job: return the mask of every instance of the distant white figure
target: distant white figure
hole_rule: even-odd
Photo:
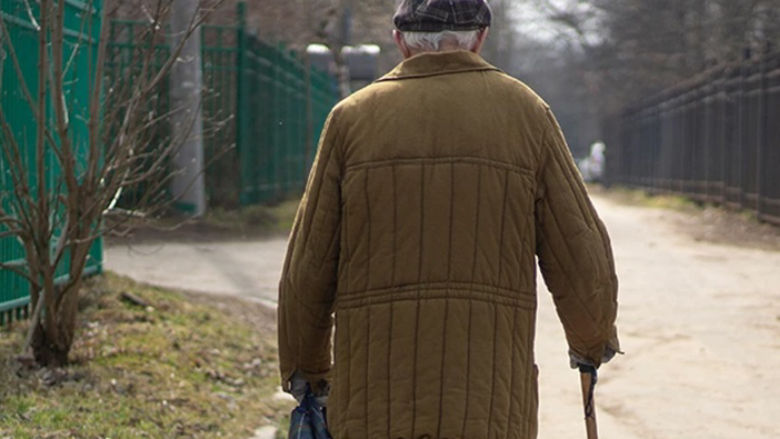
[[[603,142],[597,142],[591,145],[590,153],[588,157],[578,162],[578,165],[584,180],[587,182],[598,182],[603,179],[605,167],[605,153],[606,147]]]

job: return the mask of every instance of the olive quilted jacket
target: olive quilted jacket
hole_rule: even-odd
[[[533,350],[536,302],[536,255],[562,321],[571,351],[598,364],[607,346],[616,350],[617,283],[608,235],[590,202],[557,123],[548,107],[532,90],[468,51],[420,54],[403,62],[385,77],[340,103],[329,116],[292,233],[279,293],[279,343],[282,379],[284,386],[297,369],[316,387],[332,385],[327,414],[331,432],[336,439],[457,439],[533,439],[537,433],[537,374]]]

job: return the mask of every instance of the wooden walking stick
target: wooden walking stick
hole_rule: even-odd
[[[585,419],[588,439],[598,439],[598,433],[595,408],[594,393],[595,387],[597,380],[597,372],[595,368],[591,366],[580,365],[579,369],[580,373]]]

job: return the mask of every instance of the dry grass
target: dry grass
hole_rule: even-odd
[[[292,227],[300,200],[290,200],[274,206],[249,206],[236,210],[211,210],[204,221],[211,226],[239,232],[253,234],[287,234]]]
[[[122,224],[122,234],[113,233],[108,237],[110,242],[118,244],[163,241],[167,242],[180,241],[221,241],[235,239],[254,239],[288,235],[292,227],[300,200],[294,199],[272,206],[248,206],[235,210],[213,209],[208,211],[205,217],[195,219],[170,216],[155,220],[142,220],[135,223]]]
[[[699,241],[742,247],[755,248],[771,251],[780,251],[780,227],[759,221],[756,217],[755,212],[730,210],[720,206],[699,204],[682,196],[662,195],[651,195],[644,191],[617,187],[606,190],[599,186],[590,186],[589,192],[606,198],[614,202],[627,205],[661,209],[665,211],[664,216],[677,230]]]
[[[21,323],[11,330],[3,328],[0,342],[0,438],[139,438],[204,437],[249,438],[256,427],[268,424],[281,424],[291,408],[289,403],[272,401],[278,380],[273,313],[261,306],[236,299],[179,293],[140,285],[127,279],[108,274],[90,282],[83,294],[77,340],[71,353],[72,365],[56,370],[23,368],[13,358],[19,349],[27,323]],[[152,305],[147,308],[132,305],[119,298],[122,291],[130,292]]]
[[[590,185],[587,190],[593,194],[597,194],[606,196],[615,201],[625,204],[643,207],[666,209],[675,210],[690,213],[700,211],[703,207],[691,200],[682,196],[674,195],[654,195],[646,191],[637,189],[631,189],[623,187],[614,187],[606,189],[598,185]]]

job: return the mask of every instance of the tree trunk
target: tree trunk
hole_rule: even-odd
[[[35,329],[32,341],[33,356],[38,364],[45,367],[60,367],[68,364],[68,357],[74,338],[76,325],[78,305],[78,298],[81,282],[79,281],[65,292],[57,288],[45,294],[66,294],[51,312],[47,309],[42,310],[41,320]],[[46,300],[47,305],[57,302],[56,300]]]

